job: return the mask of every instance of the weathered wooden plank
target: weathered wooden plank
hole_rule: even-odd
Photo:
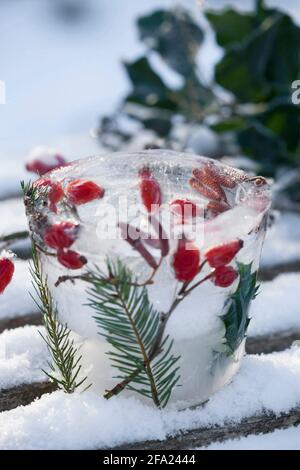
[[[0,320],[0,333],[1,333],[5,330],[13,329],[27,325],[41,325],[42,323],[42,316],[38,313],[31,313],[33,314],[29,314],[21,316],[10,318],[5,319],[5,318]]]
[[[282,263],[278,264],[268,267],[262,267],[259,272],[259,280],[262,281],[270,281],[277,277],[278,275],[286,273],[295,272],[300,272],[300,260],[295,260],[286,263]]]
[[[246,345],[246,350],[248,354],[259,354],[261,353],[268,354],[273,352],[282,351],[290,347],[295,340],[300,340],[300,330],[288,330],[269,335],[265,335],[247,338]]]
[[[12,409],[22,405],[27,405],[37,398],[41,397],[44,393],[50,393],[56,390],[56,385],[52,383],[48,382],[35,382],[37,383],[25,384],[8,389],[0,390],[0,412]]]
[[[266,413],[250,417],[237,424],[230,424],[222,426],[206,427],[200,427],[196,429],[180,433],[163,441],[154,440],[135,443],[130,443],[114,448],[116,450],[184,450],[207,446],[214,442],[220,442],[229,439],[237,438],[251,434],[268,433],[278,429],[283,429],[300,424],[300,408],[298,407],[278,416],[272,413]]]

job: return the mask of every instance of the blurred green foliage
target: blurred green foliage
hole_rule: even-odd
[[[267,8],[262,0],[255,0],[253,11],[245,13],[229,8],[216,11],[205,11],[205,15],[215,33],[217,43],[223,48],[224,54],[215,67],[215,81],[209,86],[203,83],[197,63],[197,57],[204,39],[204,33],[196,21],[188,12],[181,9],[159,10],[138,19],[137,24],[140,39],[146,46],[145,55],[134,62],[126,62],[125,66],[131,85],[131,91],[124,101],[121,111],[143,124],[145,128],[152,129],[161,137],[170,138],[175,116],[180,116],[186,123],[206,125],[212,129],[223,143],[224,154],[230,153],[234,145],[239,151],[257,162],[261,173],[267,176],[275,176],[278,169],[298,167],[300,163],[300,107],[291,103],[291,83],[299,78],[300,29],[287,14],[279,10]],[[152,53],[158,54],[161,60],[181,77],[181,86],[170,87],[151,65]],[[221,88],[229,94],[225,100],[217,90]]]

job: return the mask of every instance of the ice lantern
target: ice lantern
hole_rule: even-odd
[[[256,293],[255,284],[270,202],[270,188],[263,177],[250,177],[244,172],[203,157],[163,150],[150,150],[141,152],[109,154],[83,159],[51,172],[35,183],[39,196],[27,209],[32,235],[37,247],[43,270],[58,308],[60,320],[70,328],[77,344],[81,346],[82,366],[93,389],[102,394],[116,390],[116,385],[126,378],[126,355],[131,351],[130,344],[125,352],[117,349],[108,340],[110,320],[119,322],[125,336],[133,335],[132,355],[136,358],[137,367],[145,368],[145,355],[154,366],[173,341],[171,351],[178,380],[172,391],[168,404],[179,408],[203,403],[217,390],[229,382],[237,371],[243,356],[249,318],[249,306]],[[119,321],[114,316],[109,300],[102,301],[98,312],[90,305],[92,285],[85,279],[89,272],[101,271],[107,282],[116,282],[118,262],[130,275],[129,286],[136,294],[143,293],[135,305],[130,297],[117,303]],[[120,371],[116,363],[108,352],[124,354],[124,370]],[[137,393],[131,388],[148,386],[129,382],[121,393],[126,396]],[[135,308],[144,308],[149,317],[137,320]],[[158,316],[157,325],[150,328],[153,312]],[[101,321],[101,315],[106,317],[106,330]],[[108,262],[113,266],[113,274],[108,268]],[[122,307],[127,309],[122,320]]]

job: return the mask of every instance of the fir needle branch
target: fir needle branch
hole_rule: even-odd
[[[81,356],[79,356],[79,349],[75,347],[74,342],[70,336],[71,332],[67,326],[62,324],[58,320],[58,316],[57,309],[53,301],[46,279],[43,275],[36,247],[33,242],[33,251],[32,263],[30,267],[33,285],[39,301],[34,300],[43,315],[43,323],[46,331],[45,335],[40,333],[42,337],[47,345],[52,361],[48,363],[51,372],[43,371],[58,387],[68,393],[72,393],[87,380],[85,376],[83,379],[77,379],[81,370]]]
[[[115,387],[113,392],[108,391],[104,396],[108,398],[119,393],[127,387],[153,400],[157,407],[164,407],[171,394],[173,388],[179,379],[175,365],[179,358],[172,355],[172,343],[167,337],[160,346],[160,352],[164,351],[163,355],[153,357],[152,351],[159,331],[160,315],[150,304],[146,287],[137,286],[131,273],[120,261],[113,263],[107,262],[109,278],[97,268],[89,273],[86,279],[92,285],[88,291],[89,299],[89,304],[95,311],[95,319],[101,329],[101,333],[113,348],[108,354],[114,367],[120,372],[118,379],[122,379],[119,385]]]
[[[162,348],[163,338],[168,320],[174,311],[183,300],[197,287],[212,277],[214,272],[213,271],[206,276],[188,289],[190,282],[184,282],[176,296],[176,297],[167,313],[162,313],[160,316],[160,323],[155,341],[149,354],[150,361],[152,361],[162,352]],[[137,368],[136,370],[132,372],[131,376],[126,378],[125,380],[119,383],[114,387],[110,390],[106,391],[105,398],[109,398],[120,393],[129,385],[130,381],[135,379],[141,372],[141,368]]]
[[[154,402],[156,406],[160,407],[160,402],[157,390],[150,363],[150,357],[148,357],[144,343],[136,324],[133,318],[132,313],[129,309],[125,301],[121,291],[117,283],[116,282],[115,287],[116,293],[127,316],[135,335],[137,341],[139,345],[143,358],[143,363],[150,381],[151,391],[152,397]]]
[[[149,376],[151,376],[150,363],[161,354],[163,339],[167,323],[170,317],[179,304],[196,288],[213,276],[213,271],[190,287],[191,281],[183,283],[174,300],[168,312],[160,314],[159,326],[157,330],[156,337],[149,352],[149,357],[147,358],[140,342],[136,330],[135,332],[143,354],[143,360],[139,367],[135,368],[126,378],[110,390],[107,390],[104,396],[108,399],[122,392],[130,383],[136,379],[145,368],[148,370]],[[108,267],[109,277],[102,275],[102,282],[109,283],[116,288],[116,298],[120,299],[121,293],[118,287],[118,280],[110,264],[108,262]],[[96,280],[92,273],[86,273],[88,274],[77,276],[64,276],[59,278],[56,284],[57,287],[59,284],[68,280],[72,281],[79,279],[93,284]],[[145,287],[149,282],[149,278],[145,283],[141,284],[127,280],[129,287]],[[151,379],[152,391],[152,398],[157,405],[157,395]],[[126,304],[124,304],[121,296],[121,304],[130,319]],[[199,269],[199,273],[207,262],[204,261]],[[135,325],[131,323],[133,330]],[[153,277],[156,271],[154,270]]]
[[[76,280],[80,280],[82,281],[89,282],[90,280],[88,273],[85,273],[87,274],[74,276],[66,275],[58,277],[58,278],[55,284],[55,287],[59,287],[59,285],[68,281],[75,283]],[[153,279],[158,270],[162,263],[163,259],[163,257],[161,257],[156,268],[154,268],[151,274],[143,283],[133,282],[130,284],[131,286],[142,287],[152,284],[153,284]],[[111,276],[106,278],[106,281],[112,284],[117,281]]]

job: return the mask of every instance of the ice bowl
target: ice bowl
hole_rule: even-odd
[[[201,404],[232,379],[239,367],[244,354],[251,300],[256,296],[256,280],[271,198],[269,185],[264,178],[252,176],[208,158],[164,150],[150,150],[141,152],[105,154],[76,161],[49,173],[34,183],[38,196],[26,206],[32,237],[61,321],[71,330],[76,345],[80,346],[82,370],[94,390],[108,398],[120,392],[126,396],[134,395],[159,406],[169,405],[179,408]]]

